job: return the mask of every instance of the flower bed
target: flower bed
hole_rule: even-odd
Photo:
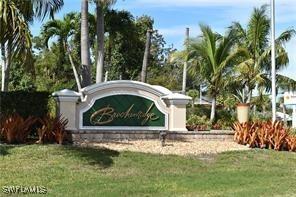
[[[252,148],[267,148],[277,150],[281,150],[296,151],[296,135],[291,133],[289,128],[285,127],[282,122],[273,122],[269,121],[267,122],[250,122],[241,124],[239,123],[234,123],[233,128],[235,130],[234,139],[237,143],[247,145]]]

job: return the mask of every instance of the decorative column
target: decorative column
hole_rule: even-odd
[[[176,93],[174,93],[163,97],[162,98],[167,105],[170,111],[169,116],[169,131],[187,131],[186,126],[186,105],[190,102],[192,98],[191,97]]]
[[[67,119],[68,119],[68,123],[65,130],[76,131],[78,130],[78,123],[76,119],[76,105],[81,96],[81,94],[71,90],[65,89],[64,90],[58,91],[53,93],[52,95],[57,98],[56,99],[58,104],[58,115]]]

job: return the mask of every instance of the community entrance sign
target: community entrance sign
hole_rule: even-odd
[[[97,99],[91,107],[84,112],[82,110],[83,127],[102,126],[117,126],[124,127],[139,126],[143,127],[145,126],[154,127],[158,128],[165,127],[165,120],[166,114],[158,109],[157,104],[153,101],[149,99],[140,96],[130,95],[114,95],[101,98]]]
[[[142,132],[177,131],[187,131],[186,126],[186,106],[192,98],[181,94],[174,93],[164,87],[147,84],[141,82],[120,80],[122,81],[111,81],[93,85],[83,88],[80,93],[65,89],[57,92],[53,93],[58,102],[60,115],[67,118],[69,122],[67,128],[67,130],[73,133],[87,133],[91,134],[96,133],[127,133],[131,131],[144,133]]]

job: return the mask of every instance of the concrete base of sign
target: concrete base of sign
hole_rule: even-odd
[[[159,131],[171,131],[186,132],[186,106],[192,98],[181,94],[174,93],[164,87],[151,85],[135,81],[111,81],[93,85],[86,87],[79,93],[69,90],[64,90],[53,93],[58,103],[59,109],[58,114],[68,119],[69,122],[66,129],[73,134],[73,139],[76,139],[76,136],[83,135],[90,139],[99,139],[107,137],[112,138],[112,136],[122,136],[131,137],[135,134],[140,135],[141,133],[147,137],[151,136],[152,137],[158,136]],[[152,101],[159,111],[164,114],[163,125],[159,126],[148,125],[146,126],[127,126],[123,125],[118,126],[96,125],[85,125],[83,115],[86,111],[91,109],[95,102],[99,99],[118,95],[129,95],[141,97]],[[130,108],[127,105],[125,109]],[[126,111],[121,113],[126,113],[130,111]]]
[[[101,131],[97,132],[89,131],[85,131],[81,132],[68,132],[67,140],[71,142],[96,142],[115,141],[136,140],[159,139],[159,132],[153,131],[142,131],[138,132],[132,131],[128,132],[124,131],[123,132],[117,131]],[[169,131],[168,130],[166,139],[171,140],[189,140],[193,139],[200,140],[206,139],[207,140],[222,140],[233,141],[234,132],[226,130],[224,131],[205,131],[193,132],[189,131],[185,132]]]

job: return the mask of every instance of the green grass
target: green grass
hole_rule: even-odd
[[[296,196],[296,153],[278,152],[266,150],[256,150],[237,152],[231,152],[215,155],[205,155],[185,157],[171,155],[167,156],[128,152],[119,152],[105,149],[77,148],[69,146],[47,145],[32,145],[14,146],[0,145],[0,191],[2,186],[15,185],[31,186],[35,185],[47,187],[49,196],[174,196],[277,196]]]

